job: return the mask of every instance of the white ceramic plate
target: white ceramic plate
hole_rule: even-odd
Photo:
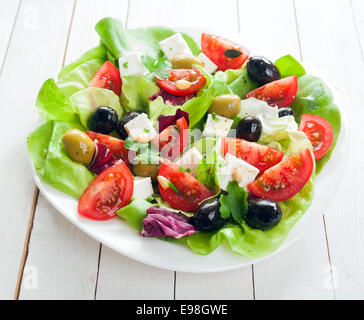
[[[157,239],[141,237],[137,232],[120,218],[116,218],[101,222],[84,218],[77,213],[77,200],[53,188],[42,181],[33,168],[33,174],[34,180],[42,193],[53,206],[70,221],[89,235],[114,250],[137,261],[168,270],[197,273],[204,273],[225,271],[235,269],[252,264],[267,258],[273,255],[257,259],[253,258],[243,257],[230,251],[224,244],[208,256],[203,256],[193,253],[187,246],[161,241]],[[342,130],[335,150],[330,160],[316,178],[315,183],[315,196],[310,208],[294,227],[275,254],[285,249],[308,230],[313,222],[321,223],[320,217],[329,205],[335,194],[345,170],[346,156],[349,152],[350,145],[349,132],[345,126],[345,114],[342,109]],[[186,32],[199,42],[201,33],[207,31],[200,28],[173,28],[174,30]],[[239,43],[245,43],[242,36],[238,34],[223,35]],[[335,100],[340,107],[342,101],[338,100],[338,94],[334,92]],[[208,32],[218,34],[220,33],[208,30]]]

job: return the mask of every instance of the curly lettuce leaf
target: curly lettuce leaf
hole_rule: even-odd
[[[97,71],[104,63],[109,57],[107,48],[103,45],[99,45],[83,54],[80,58],[63,68],[61,72],[58,74],[57,81],[57,85],[64,94],[68,97],[81,90],[88,87],[90,82]]]
[[[64,95],[55,83],[53,79],[49,79],[45,81],[40,90],[36,102],[36,106],[41,115],[42,115],[48,120],[74,121],[76,116],[76,110],[74,106],[71,102],[66,95]]]
[[[333,144],[327,154],[316,162],[316,174],[320,172],[325,164],[329,160],[334,149],[341,129],[341,117],[340,112],[333,100],[333,96],[331,91],[325,83],[318,77],[310,75],[304,75],[298,78],[298,89],[296,97],[291,107],[294,111],[296,120],[299,124],[300,122],[302,114],[311,114],[318,115],[326,119],[332,126],[334,134]]]
[[[27,137],[27,144],[30,157],[33,162],[35,169],[38,174],[46,183],[59,190],[74,197],[79,198],[83,192],[96,176],[84,166],[71,160],[66,153],[63,147],[61,140],[64,133],[69,129],[74,128],[85,130],[78,122],[69,122],[50,120],[38,128]]]
[[[122,208],[116,212],[116,214],[130,223],[130,225],[137,229],[139,231],[141,231],[143,226],[143,220],[147,215],[147,209],[153,206],[153,204],[145,200],[137,198],[134,198],[128,205]]]
[[[123,76],[122,90],[121,103],[124,109],[128,112],[135,110],[140,110],[146,112],[148,108],[149,102],[148,98],[156,93],[160,90],[158,86],[153,82],[143,77],[139,76]]]
[[[162,40],[175,34],[175,31],[164,27],[151,27],[125,30],[121,21],[117,19],[107,17],[102,19],[96,24],[95,28],[99,35],[102,41],[107,47],[116,59],[120,58],[128,52],[133,51],[139,51],[156,59],[157,58],[163,56],[159,43]],[[191,50],[194,55],[198,55],[201,51],[197,43],[189,36],[183,33],[182,34],[183,38],[185,39]]]
[[[80,118],[81,124],[87,129],[87,122],[89,117],[94,110],[101,106],[107,106],[114,109],[118,114],[119,120],[123,114],[123,109],[121,108],[119,98],[113,91],[106,89],[94,87],[83,89],[71,96],[70,99],[71,102],[75,107]]]

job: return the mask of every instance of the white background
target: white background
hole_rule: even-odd
[[[251,1],[233,0],[5,0],[0,0],[0,154],[0,299],[269,299],[364,299],[364,211],[361,203],[364,184],[364,158],[362,129],[364,116],[364,0],[257,0]],[[243,44],[272,59],[288,53],[302,59],[304,64],[317,71],[338,90],[344,103],[340,107],[349,110],[349,122],[347,126],[351,131],[351,154],[347,155],[348,166],[343,181],[338,181],[339,190],[331,205],[307,234],[285,251],[261,263],[242,269],[223,273],[199,275],[160,270],[133,261],[110,250],[81,232],[62,217],[39,193],[32,180],[26,152],[26,135],[35,127],[37,120],[34,104],[41,83],[100,41],[93,27],[99,19],[106,16],[121,18],[127,28],[151,25],[178,25],[203,27],[221,32],[241,32]]]

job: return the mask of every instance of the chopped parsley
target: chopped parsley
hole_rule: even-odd
[[[128,67],[128,61],[127,61],[123,63],[123,67],[127,69]]]

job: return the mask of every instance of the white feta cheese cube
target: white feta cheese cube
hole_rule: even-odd
[[[183,155],[175,162],[179,165],[186,169],[190,169],[191,173],[195,178],[197,174],[196,171],[197,167],[199,166],[203,158],[202,154],[198,151],[196,147],[193,147],[184,152]]]
[[[217,66],[214,62],[212,62],[202,51],[198,56],[197,58],[201,60],[204,64],[204,68],[206,72],[210,74],[216,71],[218,67]]]
[[[219,137],[223,137],[227,136],[231,127],[233,123],[233,119],[224,118],[226,117],[216,115],[208,114],[208,116],[203,133],[201,134],[204,136]]]
[[[149,177],[140,177],[136,176],[135,178],[134,176],[134,186],[133,197],[144,199],[148,198],[149,197],[154,193],[151,178]]]
[[[192,56],[192,53],[187,43],[182,36],[181,33],[177,33],[159,42],[161,48],[164,53],[169,60],[170,60],[177,55],[181,54],[190,55]]]
[[[145,143],[150,142],[153,138],[157,136],[157,133],[148,117],[145,113],[142,113],[135,118],[125,124],[124,127],[130,137],[134,140],[138,142]]]
[[[119,66],[120,74],[123,76],[135,75],[136,76],[144,76],[147,71],[147,70],[143,63],[141,59],[141,54],[137,52],[131,52],[124,55],[124,56],[119,59]]]
[[[250,182],[254,181],[259,172],[259,170],[255,167],[246,162],[245,161],[234,156],[229,153],[227,153],[223,164],[220,169],[219,174],[219,182],[221,190],[227,191],[227,187],[229,182],[234,180],[238,182],[239,186],[246,188],[246,187]]]

